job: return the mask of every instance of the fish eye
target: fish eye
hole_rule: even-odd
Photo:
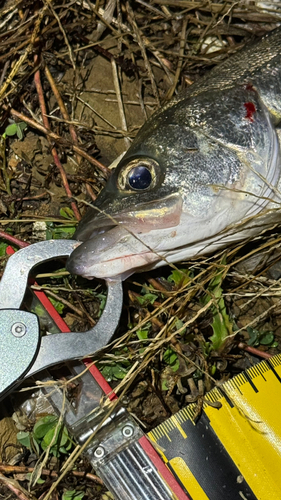
[[[128,176],[128,182],[130,186],[132,189],[141,190],[147,189],[151,184],[152,180],[152,176],[150,170],[145,166],[141,164],[135,167],[134,167],[129,171]]]
[[[160,178],[160,167],[158,163],[154,160],[150,158],[146,158],[142,157],[131,161],[121,169],[118,175],[118,185],[120,189],[125,190],[142,191],[152,189],[156,185]]]

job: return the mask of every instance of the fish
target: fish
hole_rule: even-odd
[[[123,279],[138,271],[150,270],[171,263],[175,263],[219,250],[233,243],[257,234],[280,218],[280,184],[281,162],[280,148],[281,98],[281,28],[277,28],[253,44],[247,46],[211,70],[182,93],[154,113],[142,127],[133,142],[112,173],[107,183],[90,209],[78,225],[75,235],[77,246],[67,261],[68,272],[88,278]]]

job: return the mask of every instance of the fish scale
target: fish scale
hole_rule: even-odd
[[[170,262],[174,263],[204,254],[210,253],[232,243],[257,234],[279,219],[278,209],[280,201],[279,190],[281,166],[280,153],[281,88],[281,28],[277,28],[255,44],[250,44],[215,68],[188,88],[185,92],[157,111],[143,126],[130,147],[119,163],[93,206],[79,224],[75,237],[81,243],[70,256],[67,266],[70,272],[87,277],[111,278],[120,277],[124,279],[134,272],[155,268]]]

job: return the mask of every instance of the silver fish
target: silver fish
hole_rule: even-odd
[[[113,278],[121,275],[123,279],[137,270],[152,269],[170,262],[174,263],[201,254],[206,254],[259,232],[277,217],[280,203],[279,184],[281,170],[279,125],[281,121],[281,29],[278,28],[253,45],[234,55],[193,85],[182,95],[155,113],[144,125],[93,205],[79,225],[75,237],[82,242],[74,251],[68,260],[67,269],[72,273],[88,277]]]

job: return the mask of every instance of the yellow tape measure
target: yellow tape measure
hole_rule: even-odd
[[[216,408],[204,403],[204,410],[198,422],[194,424],[193,420],[196,410],[196,404],[192,404],[180,411],[147,435],[162,448],[162,457],[184,487],[192,500],[281,500],[281,355],[276,355],[268,361],[263,361],[215,389],[206,395],[205,401],[221,402],[221,408]]]

